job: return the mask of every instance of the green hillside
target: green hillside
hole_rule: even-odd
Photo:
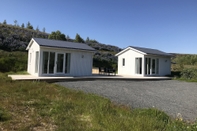
[[[115,46],[103,44],[100,43],[96,40],[89,39],[89,37],[85,40],[78,35],[77,33],[75,39],[69,38],[69,36],[64,34],[59,31],[54,31],[49,34],[39,30],[38,27],[35,31],[32,26],[28,21],[27,27],[15,25],[9,25],[6,23],[0,23],[0,50],[2,50],[0,56],[1,56],[0,61],[0,65],[6,61],[3,57],[8,56],[9,52],[13,58],[15,54],[25,54],[21,52],[26,52],[26,48],[28,44],[32,37],[40,38],[64,40],[74,42],[81,42],[87,44],[92,47],[96,49],[96,53],[95,51],[93,66],[96,67],[103,67],[116,68],[117,66],[117,58],[113,55],[117,53],[121,50],[121,49]],[[5,71],[4,67],[1,67],[0,70],[4,72],[8,70],[6,69]],[[24,63],[28,60],[26,60],[24,58],[24,62],[21,63]],[[13,53],[16,51],[21,51],[17,53]],[[12,71],[14,69],[10,68],[11,72]],[[11,58],[7,58],[5,59],[9,59]]]

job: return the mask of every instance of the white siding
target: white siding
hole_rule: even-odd
[[[72,75],[75,76],[83,76],[92,75],[92,55],[94,54],[86,52],[81,52],[77,51],[79,52],[73,52],[71,55],[71,66],[70,70]]]
[[[31,74],[32,75],[38,76],[38,73],[35,73],[35,66],[36,58],[35,60],[36,56],[36,51],[39,51],[40,49],[38,44],[34,41],[32,41],[32,43],[28,51],[28,61],[27,72]]]
[[[141,57],[142,59],[142,65],[145,65],[144,64],[144,55],[141,54],[132,50],[128,50],[118,56],[118,75],[138,75],[136,74],[135,73],[135,58],[137,57]],[[122,61],[123,57],[125,60],[125,66],[122,65]],[[142,66],[143,69],[144,66],[143,66]],[[143,73],[142,71],[142,73],[141,76]]]
[[[171,73],[171,58],[167,57],[166,58],[164,57],[162,58],[160,58],[159,61],[159,75],[163,75],[162,76],[166,75],[170,75]]]

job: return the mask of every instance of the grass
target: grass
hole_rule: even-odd
[[[184,122],[180,119],[175,120],[171,118],[163,112],[156,109],[130,109],[128,106],[118,105],[105,98],[92,94],[87,94],[80,91],[76,91],[65,88],[54,84],[50,84],[43,82],[12,81],[8,77],[7,79],[7,74],[0,73],[0,101],[0,130],[46,130],[79,131],[83,130],[84,131],[129,131],[187,131],[185,130],[192,131],[197,130],[197,123],[188,123]]]

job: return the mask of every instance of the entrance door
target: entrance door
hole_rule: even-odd
[[[55,52],[45,52],[44,50],[43,54],[43,58],[42,73],[45,74],[54,74],[54,70],[55,60]]]
[[[64,54],[62,53],[58,53],[57,56],[57,60],[56,73],[63,73],[64,69],[63,71],[64,67]]]

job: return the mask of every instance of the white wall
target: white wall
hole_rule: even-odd
[[[28,61],[27,72],[32,75],[38,76],[38,73],[35,73],[35,63],[36,59],[35,61],[36,54],[36,51],[39,51],[40,49],[38,44],[34,41],[32,41],[31,45],[28,51]]]
[[[171,58],[169,57],[161,57],[159,60],[159,75],[163,75],[162,76],[166,75],[170,75],[171,73]]]
[[[76,52],[72,52],[71,55],[71,69],[70,67],[71,71],[70,69],[72,75],[75,76],[83,76],[92,75],[92,70],[93,58],[93,54],[89,52],[78,51]]]
[[[70,65],[70,73],[68,74],[63,74],[61,75],[71,76],[85,76],[92,75],[93,56],[93,52],[87,51],[83,50],[85,51],[79,50],[74,50],[55,48],[41,47],[41,55],[40,59],[41,57],[40,66],[40,72],[39,76],[43,76],[42,71],[42,67],[43,51],[47,51],[59,53],[69,53],[71,54]],[[59,75],[61,74],[53,74],[55,77],[55,75]]]
[[[142,59],[142,65],[144,65],[144,55],[141,54],[135,51],[129,49],[128,51],[127,49],[127,51],[123,53],[118,56],[118,75],[130,75],[134,76],[134,75],[142,76],[143,72],[142,73],[141,75],[139,74],[135,74],[135,58],[137,57],[141,57]],[[122,59],[125,58],[125,66],[122,65]],[[144,66],[141,67],[144,68]]]

